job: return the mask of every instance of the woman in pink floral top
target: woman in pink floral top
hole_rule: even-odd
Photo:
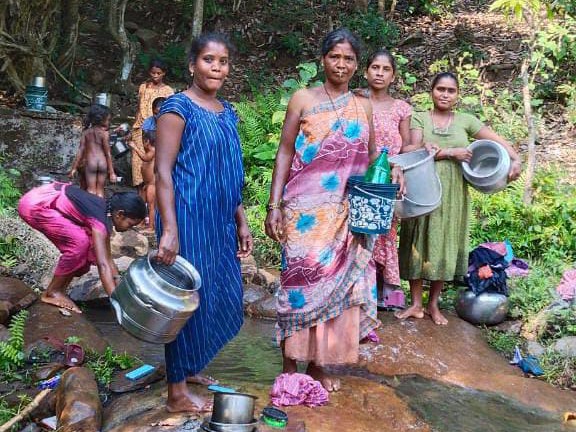
[[[387,148],[389,157],[397,155],[401,152],[402,147],[409,144],[409,128],[412,111],[411,106],[402,100],[394,99],[389,93],[389,88],[395,78],[396,64],[394,57],[386,49],[375,51],[368,59],[365,75],[368,83],[368,88],[365,94],[370,98],[373,109],[373,121],[375,133],[375,141],[378,149]],[[397,245],[397,220],[395,219],[389,232],[378,236],[374,247],[373,256],[377,266],[378,294],[378,306],[386,306],[385,300],[388,293],[400,285]]]

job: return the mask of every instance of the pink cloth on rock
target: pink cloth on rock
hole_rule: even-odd
[[[576,296],[576,269],[565,271],[559,285],[556,289],[557,292],[563,300],[568,301],[573,300]]]
[[[311,407],[321,406],[326,405],[329,401],[329,393],[320,383],[308,375],[299,373],[283,373],[276,378],[270,393],[272,404],[276,406],[282,406],[305,405]]]

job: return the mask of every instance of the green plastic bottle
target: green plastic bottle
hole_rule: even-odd
[[[371,164],[366,172],[364,177],[364,181],[371,183],[385,184],[389,184],[391,181],[391,170],[390,165],[388,159],[388,149],[384,147],[379,157]]]

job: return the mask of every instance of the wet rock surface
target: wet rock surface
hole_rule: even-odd
[[[56,401],[56,414],[58,418],[58,430],[61,432],[100,432],[102,416],[102,407],[99,397],[98,388],[92,372],[86,368],[78,367],[69,368],[62,376],[57,390]]]
[[[111,251],[113,258],[119,258],[124,256],[134,258],[146,255],[150,249],[150,245],[147,237],[143,234],[135,230],[130,230],[121,233],[114,231],[111,237]]]
[[[63,341],[72,336],[81,338],[79,343],[86,350],[90,349],[99,353],[103,353],[108,344],[103,338],[100,333],[82,314],[72,313],[68,316],[62,315],[57,307],[38,301],[28,309],[29,315],[26,324],[24,335],[24,349],[26,354],[29,354],[33,348],[41,345],[46,346],[44,338],[49,336]]]
[[[3,324],[7,322],[10,315],[14,314],[21,310],[26,308],[36,301],[37,297],[34,291],[23,282],[21,280],[9,277],[0,277],[0,324]]]
[[[379,315],[383,322],[383,326],[378,332],[380,343],[376,345],[370,344],[362,347],[362,367],[375,375],[388,376],[416,374],[445,383],[477,390],[494,392],[528,406],[557,413],[574,410],[576,406],[576,392],[563,391],[537,379],[526,378],[519,368],[511,365],[502,357],[489,347],[482,334],[480,329],[459,319],[453,315],[448,315],[449,322],[447,326],[436,326],[428,319],[400,321],[393,317],[393,313],[384,313]]]

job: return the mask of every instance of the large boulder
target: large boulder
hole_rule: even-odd
[[[148,253],[150,247],[148,239],[145,235],[135,230],[130,230],[121,233],[114,231],[111,237],[111,253],[114,258],[118,258],[123,256],[127,256],[133,258],[144,256]]]
[[[56,399],[56,412],[58,419],[58,431],[65,432],[99,432],[101,427],[102,415],[102,408],[99,396],[98,387],[93,374],[89,369],[78,367],[72,367],[62,374],[60,383],[57,390]]]
[[[89,272],[78,278],[73,280],[70,286],[69,293],[70,298],[76,302],[84,303],[89,306],[101,306],[109,304],[108,296],[102,285],[97,268],[96,266],[92,266]],[[114,260],[118,268],[121,273],[126,271],[134,259],[132,258],[125,256]]]
[[[16,313],[21,310],[26,308],[36,301],[37,297],[36,293],[22,281],[18,279],[7,277],[0,277],[0,324],[6,323],[10,315]]]
[[[23,259],[21,263],[10,271],[12,275],[20,279],[33,288],[39,288],[46,287],[53,276],[53,272],[59,258],[60,254],[58,250],[45,236],[28,225],[14,213],[10,213],[0,215],[0,238],[10,238],[17,241]]]
[[[35,349],[46,347],[45,340],[46,337],[50,337],[64,341],[71,336],[80,338],[79,344],[86,350],[89,349],[100,353],[104,352],[108,344],[97,329],[82,314],[72,313],[65,315],[61,313],[59,308],[39,301],[29,308],[29,314],[26,324],[24,334],[24,349],[27,356]]]

